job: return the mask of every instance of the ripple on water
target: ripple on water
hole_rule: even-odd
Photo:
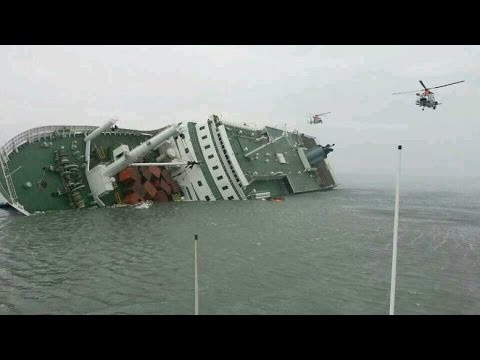
[[[125,208],[54,212],[25,217],[0,209],[0,314],[53,313],[58,314],[191,314],[193,309],[193,234],[199,234],[199,259],[201,312],[208,314],[384,314],[388,312],[394,199],[391,191],[370,189],[340,189],[335,191],[294,196],[281,203],[263,201],[155,204],[148,209]],[[480,206],[460,193],[409,194],[406,190],[401,200],[397,276],[397,313],[442,313],[473,314],[480,308],[480,219]]]

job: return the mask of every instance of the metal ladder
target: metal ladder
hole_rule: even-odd
[[[15,189],[8,166],[8,157],[4,152],[0,152],[0,165],[2,169],[3,177],[4,177],[8,192],[9,199],[11,203],[16,203],[17,195]]]

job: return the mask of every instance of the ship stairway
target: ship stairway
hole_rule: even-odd
[[[8,167],[8,156],[6,156],[2,151],[0,154],[0,166],[2,169],[3,177],[4,177],[7,188],[6,196],[7,194],[8,196],[8,200],[10,200],[10,203],[16,203],[17,196],[13,182],[11,178],[11,173]],[[3,189],[3,187],[0,182],[0,187],[1,185]]]
[[[104,149],[100,146],[98,147],[95,143],[94,146],[97,156],[100,160],[104,160],[106,159],[106,155]]]

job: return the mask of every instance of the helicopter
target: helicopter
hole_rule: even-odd
[[[332,112],[325,112],[327,113],[315,114],[310,114],[309,117],[309,122],[310,124],[314,124],[323,123],[323,119],[322,121],[321,116],[331,113]]]
[[[447,84],[430,88],[427,88],[424,83],[420,79],[420,83],[425,90],[420,90],[404,92],[394,93],[392,95],[411,93],[415,92],[418,98],[416,101],[416,105],[422,107],[422,112],[426,107],[429,108],[436,109],[436,106],[442,104],[435,101],[434,94],[430,89],[434,89],[452,85],[464,82],[465,80],[460,81]]]

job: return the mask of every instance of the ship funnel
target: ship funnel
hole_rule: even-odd
[[[326,159],[329,153],[333,151],[332,145],[328,144],[324,146],[319,145],[310,149],[306,152],[306,157],[309,162],[312,166],[316,164],[322,160]]]

